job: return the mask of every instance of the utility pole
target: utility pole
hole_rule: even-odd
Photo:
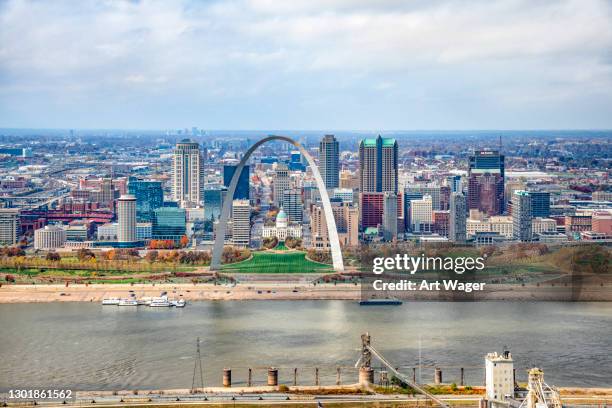
[[[199,373],[199,384],[200,388],[204,388],[203,379],[203,371],[201,358],[200,343],[200,339],[198,336],[196,343],[196,359],[194,363],[194,368],[192,380],[192,386],[191,388],[194,392],[196,388],[196,377]]]

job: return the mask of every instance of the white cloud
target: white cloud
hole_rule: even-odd
[[[418,1],[314,0],[161,1],[149,0],[130,2],[65,1],[47,2],[9,0],[0,4],[0,96],[16,101],[39,92],[46,98],[76,99],[99,92],[111,100],[115,94],[136,100],[143,91],[178,98],[186,94],[204,103],[209,95],[232,103],[243,94],[252,97],[277,97],[295,95],[311,102],[318,93],[354,93],[356,99],[367,96],[368,90],[435,99],[452,98],[465,91],[469,97],[501,98],[508,101],[550,95],[549,101],[584,100],[591,93],[612,99],[612,74],[611,69],[612,29],[611,2],[604,0],[529,1],[525,0]]]

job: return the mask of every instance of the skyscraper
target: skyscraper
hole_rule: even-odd
[[[136,213],[137,221],[142,222],[150,222],[153,220],[154,210],[163,206],[163,192],[162,183],[158,181],[140,180],[134,177],[130,177],[128,184],[128,192],[136,198]]]
[[[203,176],[203,162],[199,145],[197,142],[193,142],[187,139],[185,139],[176,144],[173,160],[173,181],[172,185],[173,189],[173,198],[182,205],[199,204],[201,201],[201,193],[204,179]]]
[[[324,183],[327,189],[331,189],[339,187],[339,144],[333,135],[325,135],[320,142],[319,151],[319,169]]]
[[[397,193],[398,189],[398,145],[395,139],[389,138],[382,138],[380,135],[376,138],[370,138],[361,140],[359,147],[360,179],[360,190],[362,193],[369,192],[390,192]]]
[[[250,232],[251,228],[250,223],[250,204],[248,200],[234,200],[232,204],[232,241],[235,246],[248,247],[250,244]]]
[[[546,218],[550,216],[550,193],[542,191],[530,191],[532,202],[532,217],[536,218],[537,217]]]
[[[303,223],[303,215],[302,200],[301,191],[296,189],[292,189],[290,190],[285,190],[283,197],[283,202],[282,207],[287,215],[290,221],[296,223]]]
[[[468,177],[468,207],[471,209],[478,209],[490,216],[503,214],[504,208],[504,191],[505,169],[505,158],[498,151],[490,150],[475,151],[469,158]]]
[[[178,243],[182,237],[186,234],[186,210],[181,208],[173,207],[162,207],[155,210],[152,228],[152,233],[153,239],[168,240],[172,240]]]
[[[466,240],[466,231],[467,205],[466,198],[461,192],[451,193],[450,202],[449,238],[451,242],[464,243]]]
[[[530,193],[523,190],[515,191],[512,200],[512,210],[513,232],[513,237],[517,240],[524,242],[528,242],[532,240],[532,202]]]
[[[234,195],[233,199],[248,200],[250,196],[250,167],[247,165],[245,165],[239,177],[237,186]],[[238,165],[224,165],[223,169],[223,173],[224,187],[229,188],[230,183]]]
[[[130,243],[136,241],[136,198],[132,195],[123,195],[118,199],[117,204],[118,228],[117,234],[118,242],[123,243]]]
[[[214,221],[218,220],[221,214],[223,202],[224,198],[227,193],[227,189],[219,185],[206,185],[203,190],[204,216],[206,220]]]
[[[391,192],[384,192],[383,209],[383,237],[385,241],[392,241],[397,238],[398,230],[398,198],[396,194]]]
[[[414,232],[431,232],[432,228],[433,220],[432,199],[431,196],[425,196],[421,199],[411,200],[411,204],[410,206],[412,230]]]
[[[290,180],[288,168],[285,164],[278,163],[274,176],[273,181],[273,201],[275,206],[280,207],[283,202],[283,196],[285,191],[290,189]]]
[[[19,213],[19,209],[6,209],[2,208],[4,209],[0,209],[0,245],[12,245],[16,244],[19,240],[20,230]]]

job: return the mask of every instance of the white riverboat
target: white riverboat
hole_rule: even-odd
[[[120,299],[118,298],[106,298],[102,300],[102,305],[119,305]]]
[[[172,306],[172,304],[168,299],[166,295],[154,298],[153,297],[149,305],[151,307],[168,307]]]
[[[183,299],[178,299],[180,300],[175,300],[171,301],[172,306],[179,308],[185,307],[186,303],[187,302]]]
[[[118,306],[138,306],[138,301],[135,299],[132,298],[128,299],[120,299]]]

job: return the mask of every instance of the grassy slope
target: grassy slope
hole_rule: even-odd
[[[254,252],[253,257],[249,260],[235,264],[223,265],[223,270],[229,272],[252,273],[305,273],[324,272],[330,270],[331,266],[320,264],[307,260],[304,252],[295,251],[286,253],[260,252]]]

